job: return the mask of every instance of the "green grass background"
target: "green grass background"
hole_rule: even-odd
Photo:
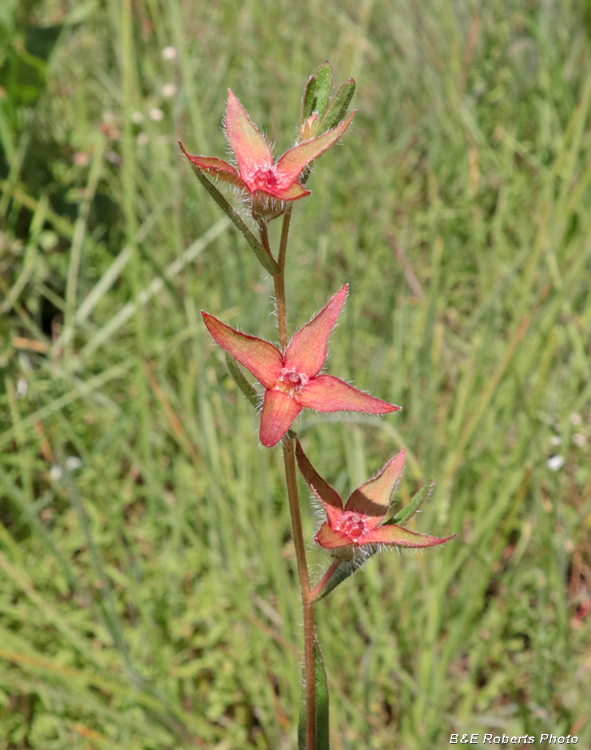
[[[343,494],[371,475],[404,444],[410,457],[397,497],[403,504],[430,477],[436,491],[411,528],[442,536],[456,532],[455,542],[424,554],[381,554],[318,606],[317,614],[332,700],[331,733],[333,750],[431,749],[448,746],[449,733],[578,734],[580,749],[591,746],[591,451],[591,118],[591,6],[587,0],[371,0],[338,2],[137,0],[15,2],[2,2],[0,88],[0,750],[293,749],[300,687],[301,616],[280,452],[259,447],[256,415],[239,394],[199,318],[200,307],[245,330],[276,341],[269,279],[242,238],[230,229],[178,153],[179,136],[191,152],[224,156],[227,148],[220,124],[230,86],[281,152],[291,144],[304,83],[322,60],[331,59],[339,81],[355,76],[357,116],[341,145],[322,156],[309,182],[313,195],[296,207],[288,260],[288,321],[293,332],[348,280],[352,291],[330,346],[329,370],[404,408],[378,421],[308,414],[297,428],[313,463]],[[314,577],[327,561],[312,545],[314,511],[302,485],[302,506]],[[555,453],[565,460],[557,472],[546,465]]]

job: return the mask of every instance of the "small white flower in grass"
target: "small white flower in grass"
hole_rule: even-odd
[[[572,443],[578,447],[582,447],[585,443],[586,439],[584,435],[580,433],[575,433],[572,437]]]
[[[161,89],[161,93],[164,98],[171,98],[175,95],[177,91],[177,86],[173,83],[169,83],[164,85]]]
[[[39,238],[39,243],[41,247],[44,251],[49,252],[57,246],[59,239],[58,235],[54,232],[50,230],[45,230],[40,233]]]
[[[552,435],[550,439],[550,444],[553,446],[558,446],[562,444],[562,438],[558,435]]]
[[[556,471],[560,470],[563,466],[565,462],[564,456],[558,454],[549,458],[546,463],[547,468],[551,471]]]
[[[147,145],[149,141],[149,137],[147,133],[143,132],[140,132],[137,136],[136,140],[138,144],[138,145],[142,146]]]
[[[165,115],[162,109],[156,107],[151,109],[149,113],[150,119],[156,122],[159,122],[163,120]]]
[[[173,46],[168,46],[162,49],[161,55],[164,60],[169,61],[176,59],[178,54],[177,49]]]
[[[18,379],[16,387],[16,394],[18,398],[23,398],[27,394],[28,388],[28,384],[26,380],[22,377]]]
[[[60,466],[56,464],[54,464],[51,468],[49,473],[50,477],[53,481],[58,481],[61,479],[62,475],[62,470]]]
[[[573,426],[579,426],[581,425],[583,420],[582,419],[581,415],[579,413],[573,412],[570,416],[570,421]]]
[[[131,116],[131,119],[134,124],[139,124],[143,122],[144,118],[143,113],[139,111],[134,111]]]
[[[65,462],[66,468],[70,471],[74,471],[78,469],[82,466],[82,462],[80,458],[76,456],[68,456]]]
[[[18,359],[21,369],[25,372],[29,372],[33,370],[32,364],[30,358],[26,352],[20,351],[18,355]]]

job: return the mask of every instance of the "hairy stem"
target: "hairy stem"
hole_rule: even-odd
[[[285,437],[282,444],[293,532],[293,537],[302,598],[304,634],[304,657],[306,704],[306,750],[315,750],[315,720],[316,714],[314,640],[314,615],[305,550],[296,480],[295,457],[292,438]]]
[[[315,724],[316,714],[314,640],[314,615],[306,557],[297,486],[293,438],[289,433],[283,438],[282,445],[296,559],[302,599],[304,632],[304,657],[306,704],[306,750],[315,750],[316,729]],[[278,260],[280,272],[273,277],[275,286],[275,297],[278,320],[280,347],[283,352],[287,346],[287,330],[284,275],[287,244],[291,214],[291,206],[286,210],[283,221]],[[270,251],[269,242],[266,225],[261,223],[261,241],[266,250]]]
[[[284,271],[286,257],[287,243],[290,225],[292,209],[291,205],[286,209],[283,220],[278,260],[278,264],[281,270]]]
[[[282,234],[279,255],[283,262],[278,264],[280,270],[277,274],[273,276],[275,291],[275,300],[278,320],[279,338],[281,351],[284,352],[287,346],[287,330],[284,271],[285,265],[285,255],[287,243],[287,234],[289,227],[288,215],[290,215],[291,211],[284,216],[283,229],[287,220],[287,231],[282,230]],[[272,257],[269,241],[267,226],[266,222],[260,222],[260,230],[261,242],[266,252]]]

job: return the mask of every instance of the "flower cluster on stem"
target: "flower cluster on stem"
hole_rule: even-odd
[[[355,490],[345,503],[313,467],[291,427],[303,408],[324,412],[351,411],[385,415],[401,408],[368,394],[331,375],[322,372],[327,355],[328,341],[350,289],[346,283],[311,320],[300,328],[288,342],[285,289],[286,253],[293,203],[312,194],[305,186],[311,164],[345,134],[356,112],[346,115],[356,84],[349,78],[331,99],[332,67],[325,62],[309,80],[305,91],[296,144],[275,161],[270,146],[234,94],[229,90],[225,121],[226,135],[235,159],[235,166],[217,157],[192,155],[179,145],[209,193],[240,230],[266,269],[273,275],[280,348],[260,338],[240,332],[202,310],[203,321],[214,341],[226,351],[231,375],[252,403],[256,403],[255,392],[239,369],[239,364],[251,373],[263,389],[259,434],[260,442],[269,449],[281,442],[303,610],[305,691],[303,695],[299,739],[300,750],[325,750],[328,746],[328,696],[321,655],[314,628],[314,604],[348,577],[365,558],[384,546],[425,548],[451,540],[417,533],[400,525],[411,517],[428,494],[426,489],[417,494],[404,513],[387,520],[392,496],[404,468],[404,449],[390,460],[378,474]],[[316,543],[335,558],[313,589],[310,585],[296,477],[296,462],[302,475],[327,515],[315,536]],[[259,234],[257,239],[208,177],[231,185],[248,205]],[[282,215],[283,221],[278,253],[275,257],[269,244],[268,222]]]

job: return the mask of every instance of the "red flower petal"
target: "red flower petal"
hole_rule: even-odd
[[[261,339],[241,333],[224,324],[216,318],[202,311],[202,315],[209,332],[216,342],[254,375],[266,389],[274,386],[282,368],[282,356],[278,349],[271,344]]]
[[[315,541],[323,547],[329,549],[331,549],[348,546],[353,546],[350,538],[341,532],[331,528],[328,523],[323,523],[315,537]]]
[[[277,163],[277,171],[283,181],[295,181],[303,170],[309,163],[317,158],[340,138],[345,132],[352,120],[355,114],[355,110],[347,119],[331,130],[318,137],[305,142],[289,150],[281,157]]]
[[[229,89],[229,94],[226,115],[226,131],[230,146],[236,157],[239,172],[241,176],[250,175],[260,169],[269,169],[273,164],[273,157],[271,148],[262,135],[253,123],[240,103]]]
[[[267,187],[266,189],[261,191],[280,200],[293,201],[307,196],[311,194],[311,191],[307,190],[297,182],[295,182],[286,189],[281,189],[277,187]]]
[[[455,534],[447,538],[440,538],[423,534],[416,533],[396,525],[386,525],[373,530],[359,540],[359,544],[383,544],[407,547],[418,548],[435,546],[449,541],[455,537]]]
[[[261,415],[260,428],[259,432],[261,441],[266,447],[271,447],[277,444],[285,434],[301,410],[302,407],[291,397],[281,391],[273,390],[266,390]]]
[[[299,403],[304,407],[314,409],[321,412],[348,411],[355,411],[376,414],[381,414],[401,410],[400,406],[395,406],[364,393],[336,378],[328,375],[322,375],[310,380],[297,397]]]
[[[299,441],[300,440],[296,440],[296,456],[299,468],[304,478],[318,499],[323,503],[329,522],[332,526],[342,514],[343,510],[342,500],[336,491],[319,475],[311,464],[304,452]]]
[[[322,367],[327,355],[327,345],[330,334],[335,325],[348,292],[348,284],[345,284],[339,292],[335,294],[323,309],[295,334],[289,344],[285,353],[285,367],[292,368],[299,373],[303,373],[312,378],[318,374]]]
[[[352,493],[345,506],[345,511],[352,511],[365,516],[366,525],[373,530],[381,521],[387,512],[390,505],[390,500],[404,467],[405,457],[405,449],[390,460],[375,477],[362,485]]]
[[[181,142],[178,141],[180,147],[184,154],[190,162],[203,171],[207,173],[215,176],[238,187],[243,188],[247,187],[236,171],[233,166],[222,160],[214,157],[208,157],[192,155],[187,152]]]

